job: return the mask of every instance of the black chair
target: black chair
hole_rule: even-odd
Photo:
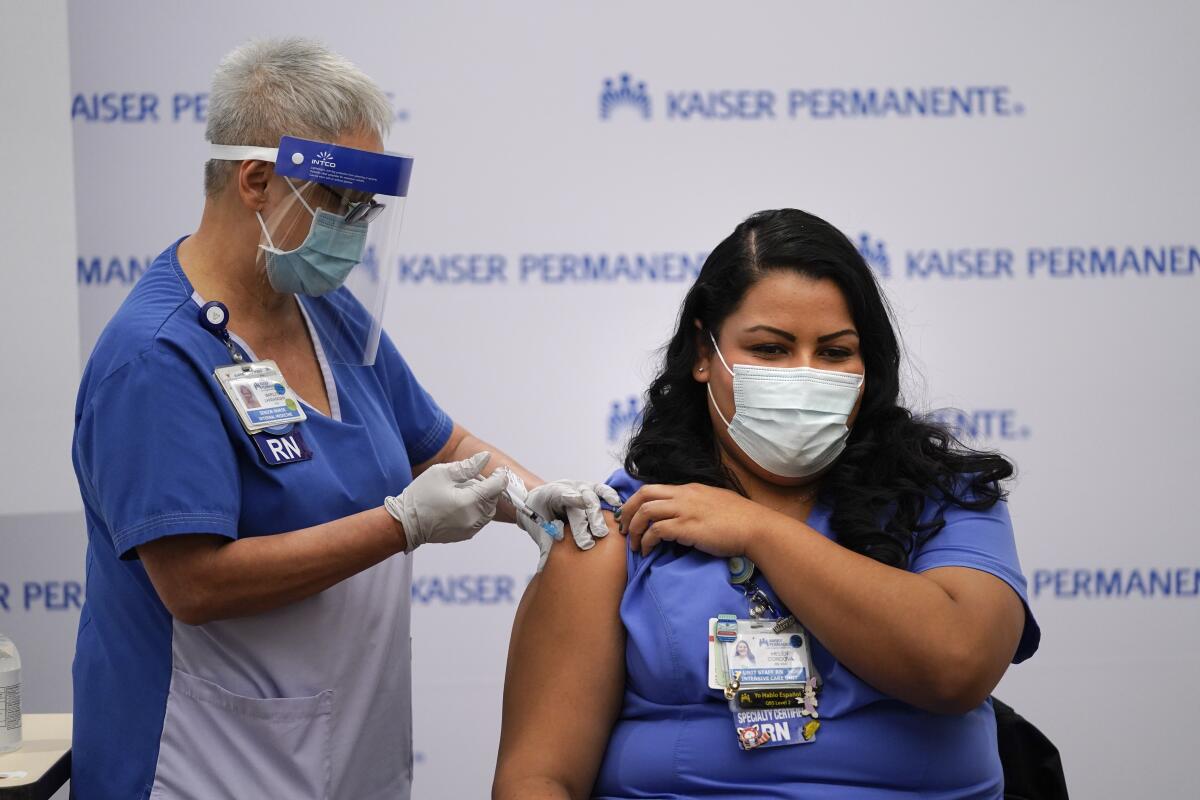
[[[992,701],[996,717],[998,745],[1005,783],[1004,800],[1068,800],[1068,795],[1064,772],[1058,750],[1042,732],[1007,705],[993,696]]]

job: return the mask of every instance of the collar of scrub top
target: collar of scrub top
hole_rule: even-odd
[[[234,161],[257,160],[273,162],[277,174],[299,180],[312,181],[334,187],[341,187],[370,195],[407,196],[413,161],[411,157],[394,153],[380,153],[294,137],[284,136],[277,148],[254,146],[209,144],[209,159]]]

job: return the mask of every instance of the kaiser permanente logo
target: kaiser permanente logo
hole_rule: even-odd
[[[504,574],[454,574],[450,575],[429,575],[415,576],[412,581],[411,594],[413,603],[420,605],[510,605],[517,601],[526,581],[522,582],[515,576]]]
[[[918,281],[1007,281],[1025,279],[1087,279],[1184,277],[1200,275],[1200,246],[1179,244],[1159,245],[1100,245],[1096,246],[1068,245],[1030,246],[1023,249],[986,245],[911,247],[896,251],[900,258],[893,259],[888,243],[869,232],[861,232],[852,240],[864,259],[880,279],[900,279]]]
[[[819,120],[873,118],[939,118],[1012,117],[1025,114],[1024,104],[1014,98],[1010,87],[1003,84],[921,85],[919,86],[870,86],[783,88],[779,87],[675,89],[662,91],[658,105],[664,119],[680,121],[718,120]],[[647,82],[628,73],[602,79],[599,100],[599,119],[608,120],[624,116],[644,120],[652,120],[653,96]]]
[[[1145,599],[1170,599],[1193,600],[1200,596],[1200,569],[1194,566],[1122,567],[1079,568],[1075,567],[1041,568],[1032,571],[1032,594],[1035,599],[1050,598],[1060,600],[1095,600],[1128,598]]]
[[[600,97],[600,119],[609,119],[614,112],[623,107],[628,107],[640,114],[643,119],[651,119],[651,101],[646,89],[646,82],[635,82],[628,73],[624,73],[617,79],[605,79]]]
[[[1018,248],[987,245],[928,246],[901,248],[871,232],[860,232],[850,238],[880,280],[922,282],[1120,280],[1124,281],[1183,280],[1200,276],[1200,245],[1172,244],[1041,245]],[[374,278],[384,268],[395,269],[401,283],[412,285],[525,285],[570,286],[604,284],[689,284],[696,279],[708,254],[705,250],[601,250],[494,252],[407,252],[385,266],[369,250],[363,264]],[[153,262],[153,257],[122,254],[77,256],[77,281],[80,286],[131,286]]]
[[[857,248],[868,265],[882,278],[890,277],[891,273],[889,260],[885,243],[881,240],[873,240],[869,234],[864,232],[860,234],[856,243]]]
[[[72,95],[70,112],[73,122],[89,124],[120,124],[151,125],[164,122],[201,124],[207,121],[209,93],[201,91],[150,92],[119,89],[108,89],[99,91],[79,92]],[[385,92],[392,106],[394,119],[400,123],[410,120],[410,110],[398,105],[394,92]]]
[[[644,410],[642,397],[633,395],[611,401],[607,423],[607,439],[609,443],[618,443],[628,436],[640,422]]]

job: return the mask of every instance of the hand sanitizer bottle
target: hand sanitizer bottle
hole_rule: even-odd
[[[2,633],[0,633],[0,754],[16,750],[22,745],[22,722],[20,697],[21,681],[21,664],[16,645]]]

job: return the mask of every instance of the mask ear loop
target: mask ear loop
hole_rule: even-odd
[[[718,415],[728,429],[731,423],[726,419],[719,406],[712,391],[710,380],[706,385],[708,395]],[[730,375],[736,377],[733,372],[725,361],[711,331],[707,331],[715,350],[722,364]]]
[[[311,216],[315,217],[315,213],[295,187],[291,179],[285,176],[285,180],[291,190],[296,196],[301,203],[310,214]]]
[[[728,429],[730,426],[730,422],[725,417],[720,408],[712,392],[711,383],[707,385],[707,389],[708,395],[718,415]]]
[[[290,189],[308,212],[315,218],[315,213],[295,187],[291,179],[285,176],[284,179]],[[269,250],[278,251],[275,246],[260,212],[256,210],[256,217],[267,241]]]
[[[263,233],[269,245],[265,248],[271,251],[275,251],[277,250],[270,235],[260,212],[256,210],[256,218],[259,223]]]
[[[734,377],[734,373],[725,360],[719,348],[711,331],[708,331],[708,334],[715,350],[722,364],[730,375]]]

